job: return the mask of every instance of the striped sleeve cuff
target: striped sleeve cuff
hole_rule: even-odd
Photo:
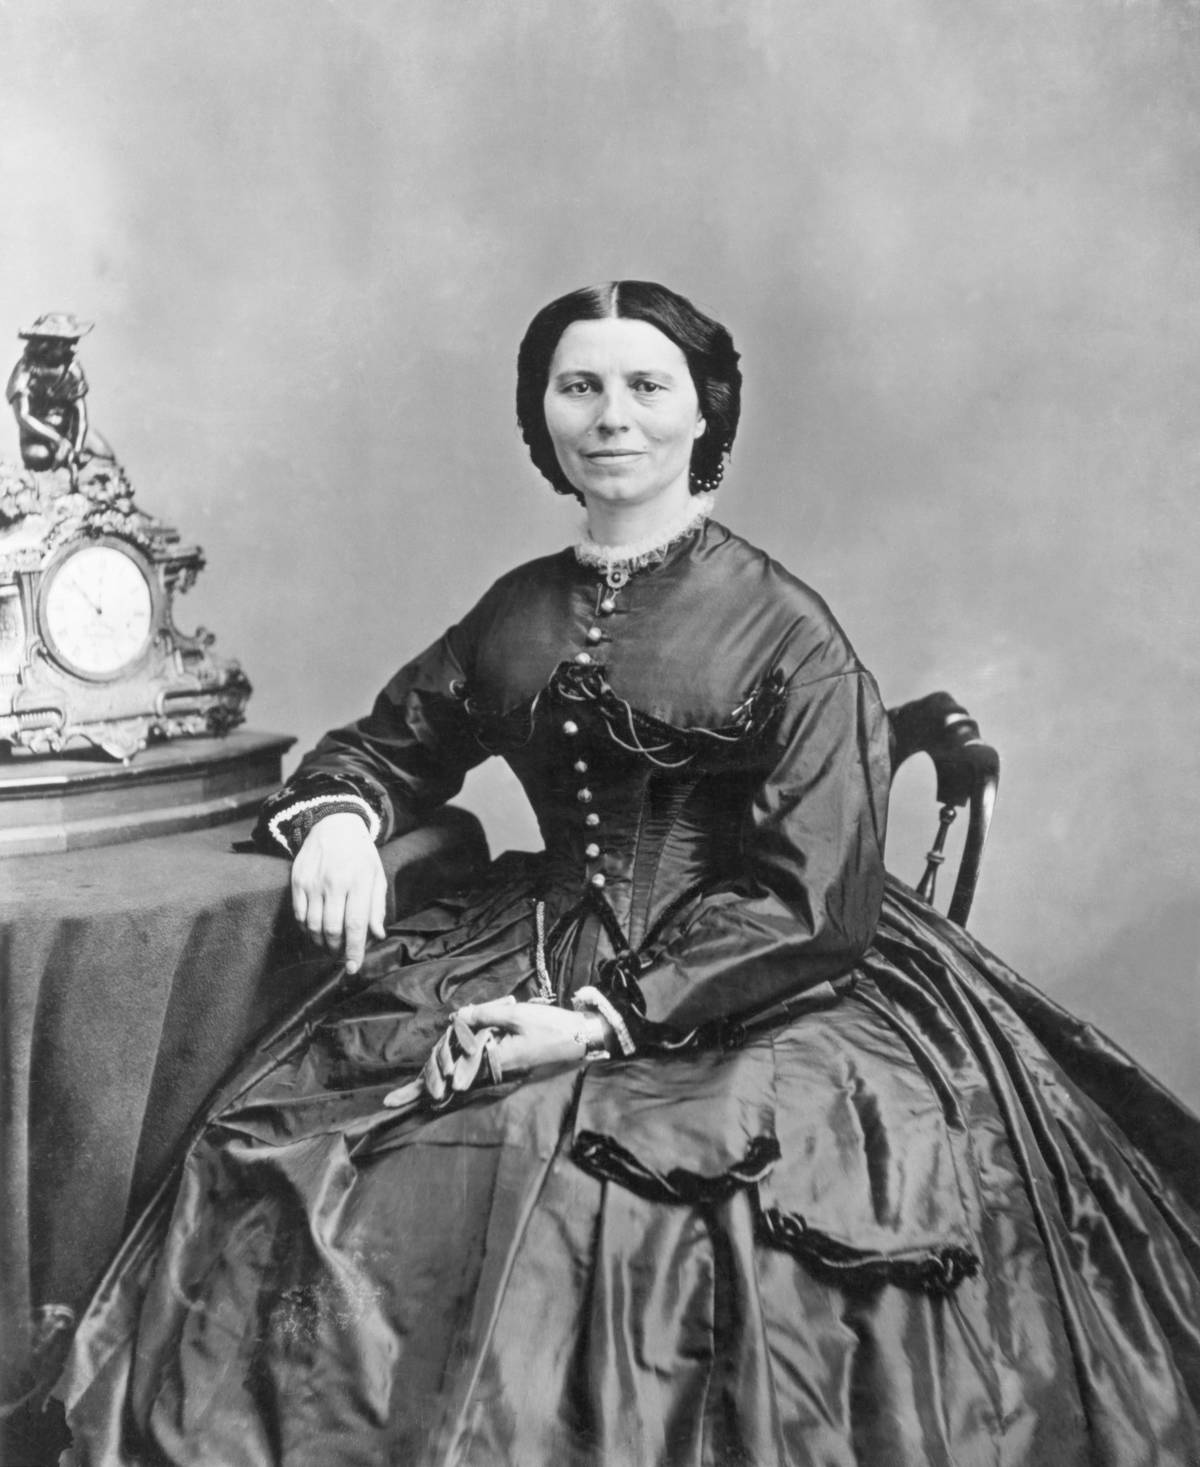
[[[291,857],[313,826],[325,815],[344,811],[359,814],[366,824],[372,841],[377,841],[381,828],[381,819],[365,798],[348,792],[340,792],[335,794],[319,795],[292,802],[273,814],[266,825],[268,836]],[[300,833],[300,841],[295,840],[296,833]]]

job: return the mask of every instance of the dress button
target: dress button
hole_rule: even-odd
[[[599,607],[600,613],[604,615],[610,615],[614,613],[616,608],[615,598],[605,596],[601,601]]]
[[[598,627],[593,626],[588,629],[586,635],[589,642],[595,644],[601,641],[603,634]]]
[[[577,799],[580,803],[585,804],[591,803],[593,796],[589,788],[584,787],[577,791]]]
[[[590,878],[590,882],[593,887],[602,888],[606,885],[606,877],[601,873],[596,873]]]
[[[594,812],[589,812],[585,817],[585,825],[593,828],[599,826],[600,822],[600,815]]]
[[[586,773],[589,767],[587,761],[583,759],[579,759],[574,762],[573,767],[574,771],[580,774]]]
[[[601,848],[596,843],[589,843],[585,849],[585,855],[590,861],[598,858],[601,853]]]
[[[579,725],[574,721],[569,719],[563,722],[562,729],[563,733],[568,737],[572,737],[577,735],[579,731]]]
[[[589,665],[592,661],[591,654],[585,651],[582,651],[574,655],[574,663],[582,665]]]

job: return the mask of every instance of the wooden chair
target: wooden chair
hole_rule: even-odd
[[[945,860],[945,839],[959,809],[968,807],[968,824],[954,888],[946,915],[961,926],[966,924],[979,878],[984,848],[998,790],[1000,757],[995,749],[982,741],[978,724],[962,706],[946,692],[938,692],[889,710],[893,778],[905,761],[917,753],[927,754],[934,764],[937,780],[936,797],[940,807],[938,828],[921,877],[915,889],[921,899],[933,906],[938,873]]]

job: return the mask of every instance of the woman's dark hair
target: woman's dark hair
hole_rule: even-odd
[[[741,373],[738,365],[739,355],[726,328],[697,309],[690,301],[658,283],[628,280],[581,288],[551,302],[534,315],[518,352],[516,407],[518,422],[534,463],[557,492],[583,498],[562,472],[544,417],[544,399],[553,354],[564,331],[573,322],[613,317],[648,322],[674,342],[685,355],[706,427],[692,451],[689,486],[693,494],[715,488],[723,475],[725,457],[731,452],[740,414]]]

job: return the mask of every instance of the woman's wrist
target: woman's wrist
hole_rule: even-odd
[[[616,1042],[615,1032],[604,1016],[594,1010],[585,1010],[578,1013],[580,1039],[584,1045],[586,1058],[607,1056],[612,1050]]]

